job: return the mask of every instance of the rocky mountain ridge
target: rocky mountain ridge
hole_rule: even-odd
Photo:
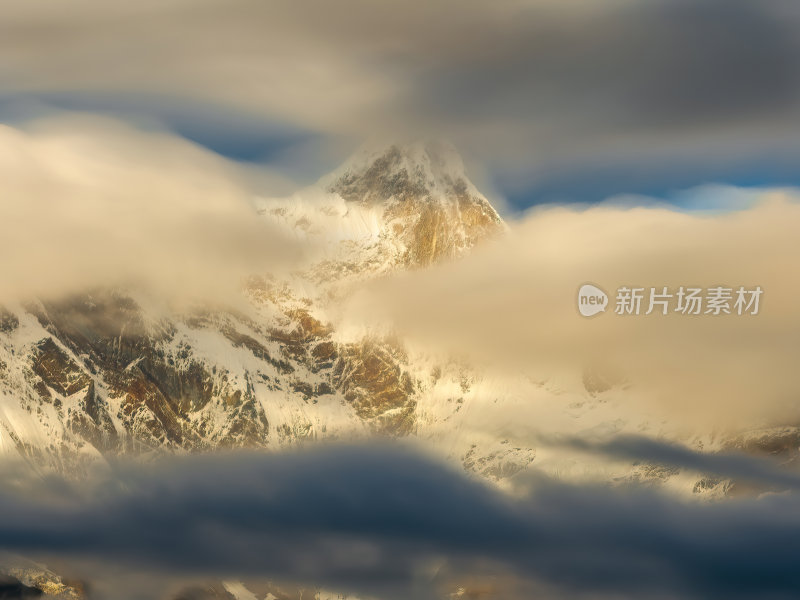
[[[32,301],[3,308],[0,317],[0,452],[68,471],[107,455],[238,447],[275,448],[316,439],[349,439],[376,434],[402,436],[419,432],[418,405],[420,395],[433,386],[430,375],[413,364],[400,340],[382,335],[341,336],[326,319],[326,304],[336,300],[330,289],[354,278],[379,277],[403,268],[422,268],[436,261],[454,259],[482,241],[503,232],[504,224],[494,209],[467,179],[460,160],[450,147],[426,143],[402,147],[394,145],[372,155],[361,155],[321,181],[310,197],[258,202],[262,217],[279,222],[298,235],[325,238],[328,253],[291,281],[278,281],[269,276],[255,276],[243,287],[247,310],[200,306],[180,313],[153,311],[148,298],[138,297],[135,290],[94,289],[76,296]]]

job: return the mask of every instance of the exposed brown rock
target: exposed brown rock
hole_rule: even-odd
[[[0,332],[10,333],[16,329],[19,325],[19,318],[0,304]]]
[[[193,449],[215,446],[259,446],[265,444],[268,433],[268,422],[260,403],[256,402],[248,383],[247,391],[231,385],[226,372],[209,372],[203,364],[195,359],[191,348],[183,344],[167,355],[163,348],[174,334],[173,326],[166,322],[147,322],[137,304],[123,295],[97,292],[91,296],[76,297],[61,302],[44,304],[35,310],[40,322],[74,352],[85,357],[86,364],[96,369],[108,386],[112,398],[121,398],[120,418],[130,436],[126,438],[126,450],[163,446]],[[72,431],[99,448],[111,449],[116,442],[108,416],[99,411],[100,404],[92,389],[84,401],[85,414],[70,415],[69,427]],[[198,313],[192,317],[195,326],[216,326],[234,345],[246,347],[257,356],[285,372],[294,369],[288,363],[273,360],[264,346],[254,338],[238,332],[227,319]],[[206,418],[190,418],[205,409],[211,402],[217,402],[228,413],[221,430],[209,431]],[[65,386],[58,378],[67,377],[73,371],[82,372],[75,362],[67,366],[60,354],[61,362],[47,373],[49,381]],[[48,344],[45,365],[51,364],[54,352]]]
[[[778,427],[749,433],[746,437],[735,438],[726,444],[726,449],[741,451],[754,454],[763,454],[792,457],[800,453],[800,427]]]
[[[67,424],[70,429],[102,452],[117,450],[119,441],[118,434],[105,406],[101,404],[95,393],[94,382],[91,382],[87,388],[84,396],[79,405],[83,412],[73,411],[69,417]]]
[[[311,355],[317,362],[322,363],[328,362],[334,360],[337,356],[336,345],[330,341],[326,341],[315,345],[311,351]]]
[[[425,143],[423,153],[410,162],[405,149],[394,144],[368,164],[347,171],[327,188],[329,192],[338,194],[347,201],[364,205],[380,205],[385,207],[386,233],[403,244],[406,249],[400,262],[407,267],[422,267],[444,259],[457,257],[481,241],[496,236],[505,230],[502,221],[489,202],[474,191],[462,175],[451,170],[439,170],[439,164],[444,160],[441,145]]]
[[[286,344],[294,346],[327,337],[332,333],[332,328],[328,325],[324,324],[314,317],[306,309],[294,309],[285,313],[293,326],[290,330],[274,328],[270,330],[270,335],[273,340]]]
[[[371,420],[379,431],[401,435],[410,433],[414,427],[413,410],[415,403],[413,399],[414,386],[410,375],[400,367],[403,357],[402,350],[387,344],[381,345],[373,341],[369,340],[359,344],[348,344],[342,347],[340,356],[334,369],[333,384],[344,393],[345,399],[353,405],[358,415],[364,419]]]
[[[184,445],[184,431],[174,403],[161,392],[157,385],[146,377],[143,372],[137,370],[125,377],[120,379],[112,390],[113,395],[123,396],[122,415],[130,431],[134,431],[145,442],[180,446]]]
[[[253,355],[265,361],[279,369],[282,373],[286,374],[294,372],[294,368],[291,364],[284,360],[277,360],[273,358],[267,348],[262,344],[252,337],[238,331],[230,325],[226,324],[220,327],[220,330],[226,338],[230,340],[236,347],[244,347],[251,351]]]
[[[349,173],[345,175],[330,187],[330,191],[338,193],[346,200],[367,205],[381,203],[391,198],[396,198],[402,201],[423,195],[427,192],[424,183],[420,181],[415,181],[406,169],[397,169],[402,160],[401,149],[396,145],[390,147],[384,155],[380,157],[363,173]]]
[[[33,370],[48,386],[64,396],[68,396],[91,385],[91,378],[50,338],[46,338],[38,343],[35,348],[32,366]]]
[[[296,392],[302,395],[306,400],[310,398],[315,395],[315,389],[313,385],[307,382],[299,380],[295,380],[290,383],[291,389]]]
[[[22,558],[11,559],[11,564],[5,565],[0,569],[0,598],[16,599],[37,598],[57,598],[63,600],[85,600],[88,596],[87,586],[85,582],[63,578],[39,564],[30,562]]]
[[[261,408],[254,399],[250,399],[235,413],[231,416],[226,434],[219,442],[219,447],[239,448],[243,447],[254,448],[265,446],[269,426],[266,416]]]

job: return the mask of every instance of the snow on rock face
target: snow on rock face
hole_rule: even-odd
[[[179,315],[152,308],[132,291],[95,290],[91,294],[0,309],[0,456],[32,459],[61,470],[77,470],[108,455],[160,451],[178,452],[233,447],[281,448],[320,439],[356,440],[368,435],[411,436],[438,449],[467,470],[499,483],[535,463],[563,474],[571,465],[537,447],[521,425],[531,423],[546,431],[572,434],[589,430],[645,432],[645,417],[627,415],[622,423],[616,405],[619,389],[591,376],[561,389],[554,380],[522,374],[491,377],[418,348],[412,352],[403,341],[375,331],[337,331],[328,321],[348,283],[456,257],[506,228],[497,213],[466,177],[461,160],[450,146],[428,142],[363,151],[315,186],[286,199],[259,201],[260,211],[323,250],[321,258],[306,271],[287,280],[253,277],[244,290],[245,308],[202,307]],[[764,447],[790,446],[797,438],[788,434],[760,443]],[[630,475],[629,466],[612,475]]]
[[[287,199],[259,201],[258,205],[262,213],[283,223],[300,235],[323,241],[326,246],[326,260],[315,271],[318,280],[326,281],[350,273],[376,273],[399,267],[423,267],[443,259],[456,258],[483,240],[501,234],[505,227],[498,213],[469,180],[460,157],[451,145],[439,142],[418,142],[408,145],[394,145],[377,149],[363,148],[337,170],[321,179],[317,184]]]
[[[466,177],[463,161],[453,146],[444,142],[420,141],[407,145],[394,145],[376,148],[365,147],[358,151],[338,169],[322,179],[320,183],[331,192],[339,193],[346,201],[366,203],[382,203],[394,198],[402,201],[417,196],[429,196],[435,199],[442,199],[453,193],[455,186],[463,185],[468,192],[477,197],[482,196]]]
[[[380,150],[363,150],[351,159],[338,171],[322,181],[325,191],[338,195],[347,202],[369,208],[378,206],[383,208],[384,226],[382,233],[399,241],[402,247],[401,262],[407,266],[425,266],[443,258],[454,258],[484,239],[500,233],[503,229],[502,221],[492,206],[467,178],[462,160],[451,145],[439,142],[418,142],[407,146],[394,145]]]
[[[254,277],[243,290],[251,308],[245,312],[205,307],[180,315],[149,308],[151,301],[137,297],[135,290],[104,290],[0,310],[0,451],[72,470],[106,455],[235,447],[277,448],[322,438],[356,439],[365,435],[416,435],[420,426],[418,408],[427,375],[408,357],[401,340],[387,339],[377,332],[335,332],[325,316],[341,296],[329,292],[341,284],[460,255],[484,238],[502,231],[504,226],[494,209],[466,178],[461,160],[449,145],[420,143],[362,152],[317,185],[288,199],[259,201],[263,217],[278,220],[302,239],[324,248],[323,257],[307,271],[286,281]],[[446,404],[443,413],[457,412],[457,405]]]
[[[279,317],[256,309],[251,316],[223,311],[201,311],[152,319],[132,297],[116,292],[97,292],[93,294],[19,307],[21,325],[12,332],[0,332],[0,359],[6,365],[0,373],[0,448],[54,465],[86,448],[100,455],[157,450],[189,450],[239,446],[258,447],[280,446],[335,433],[358,432],[363,423],[331,385],[336,348],[330,340],[330,330],[305,311],[286,307]]]

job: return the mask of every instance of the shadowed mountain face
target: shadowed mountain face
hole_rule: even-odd
[[[0,599],[5,600],[17,600],[39,598],[43,593],[40,589],[26,585],[14,577],[10,576],[0,575]]]
[[[3,562],[0,566],[0,600],[27,600],[37,598],[57,598],[61,600],[85,600],[90,597],[87,593],[88,585],[84,581],[65,579],[41,564],[20,557],[3,554],[2,558]]]
[[[342,298],[336,287],[356,274],[359,281],[460,256],[481,241],[505,231],[498,213],[467,179],[460,159],[452,148],[442,144],[422,143],[362,152],[303,196],[271,204],[258,218],[273,219],[300,234],[333,238],[329,253],[292,281],[253,277],[242,290],[249,303],[247,310],[201,307],[179,313],[149,309],[150,302],[135,290],[94,289],[78,296],[44,301],[36,300],[0,310],[0,451],[10,455],[20,454],[65,471],[109,454],[239,447],[278,447],[310,439],[355,437],[372,434],[405,435],[418,431],[418,397],[429,382],[429,366],[413,365],[401,341],[367,333],[348,338],[333,329],[325,315]]]

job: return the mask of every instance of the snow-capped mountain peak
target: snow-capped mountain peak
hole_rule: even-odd
[[[316,236],[329,244],[325,261],[357,263],[372,273],[395,267],[420,267],[445,259],[458,257],[479,242],[502,232],[504,225],[498,213],[467,177],[462,159],[450,143],[426,140],[407,144],[397,144],[381,147],[363,147],[340,167],[314,185],[288,199],[262,200],[259,206],[263,214],[273,217],[305,235]]]
[[[392,199],[403,199],[411,196],[443,199],[455,192],[461,191],[480,197],[480,193],[467,177],[463,161],[454,146],[448,142],[432,140],[421,140],[407,144],[394,144],[386,146],[364,146],[338,169],[321,180],[321,185],[330,192],[340,194],[345,200],[366,203],[386,201]]]

